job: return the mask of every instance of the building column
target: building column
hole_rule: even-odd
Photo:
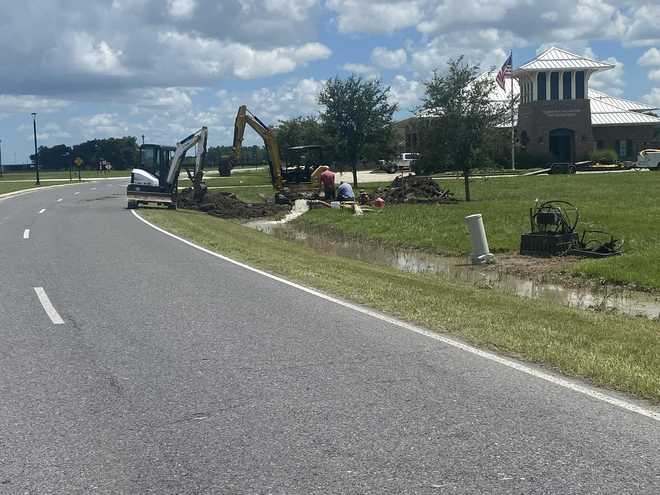
[[[552,100],[551,99],[551,73],[553,72],[549,71],[551,72],[546,72],[546,101]]]
[[[571,90],[572,92],[571,99],[576,99],[576,71],[572,71]]]
[[[558,98],[560,101],[563,100],[563,81],[564,71],[560,71],[559,73],[558,90]]]

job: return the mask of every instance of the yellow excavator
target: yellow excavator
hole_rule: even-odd
[[[312,145],[292,147],[287,150],[286,162],[282,160],[274,129],[270,128],[248,110],[243,104],[238,110],[235,122],[234,136],[231,161],[235,163],[239,160],[246,125],[250,126],[263,140],[267,153],[272,184],[278,197],[284,196],[290,198],[317,191],[319,187],[314,172],[318,167],[324,164],[324,153],[325,147],[320,145]]]

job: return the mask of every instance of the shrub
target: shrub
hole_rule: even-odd
[[[591,152],[589,156],[590,160],[594,162],[605,163],[613,163],[618,160],[618,156],[615,150],[611,149],[599,149]]]

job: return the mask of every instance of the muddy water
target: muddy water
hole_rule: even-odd
[[[598,291],[585,288],[573,288],[508,273],[500,266],[472,266],[467,257],[447,257],[421,252],[417,250],[392,248],[381,245],[346,239],[339,240],[322,234],[303,232],[282,221],[277,222],[251,222],[250,226],[273,235],[278,238],[299,242],[324,252],[348,258],[387,265],[405,272],[420,273],[435,273],[449,279],[467,282],[483,288],[489,288],[510,294],[524,297],[544,299],[562,305],[583,309],[594,309],[604,311],[615,311],[630,315],[660,319],[660,300],[656,296],[615,287],[608,287]],[[295,214],[295,207],[291,214]]]
[[[246,223],[245,225],[249,227],[254,228],[268,234],[273,234],[274,229],[282,226],[309,211],[309,205],[307,200],[299,199],[295,200],[294,204],[290,212],[285,217],[280,220],[258,220]]]

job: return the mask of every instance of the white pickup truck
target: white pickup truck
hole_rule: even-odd
[[[647,149],[639,152],[636,168],[647,168],[653,170],[660,171],[660,149]]]

